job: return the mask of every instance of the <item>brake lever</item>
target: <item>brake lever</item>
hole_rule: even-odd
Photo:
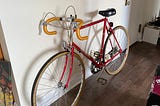
[[[43,26],[45,21],[43,20],[45,19],[41,19],[39,23],[38,30],[39,30],[38,34],[41,35],[42,31],[42,26]]]

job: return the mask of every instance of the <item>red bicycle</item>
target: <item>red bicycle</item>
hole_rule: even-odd
[[[49,27],[54,26],[52,22],[58,22],[60,27],[68,31],[68,42],[63,42],[63,46],[64,50],[54,55],[47,60],[38,73],[35,80],[32,88],[31,101],[32,106],[45,106],[49,105],[64,106],[73,106],[77,105],[84,83],[85,79],[85,66],[79,54],[81,54],[91,61],[90,70],[94,74],[100,71],[104,71],[112,75],[119,73],[124,65],[128,55],[129,49],[129,38],[128,34],[126,30],[123,26],[118,26],[112,29],[113,23],[108,21],[108,17],[116,14],[116,10],[114,8],[103,10],[98,12],[103,18],[93,22],[83,25],[83,20],[77,18],[76,12],[72,15],[63,17],[58,17],[54,16],[48,19],[45,19],[49,13],[40,21],[40,25],[42,25],[45,33],[49,35],[53,35],[58,33]],[[101,45],[98,51],[92,51],[88,53],[75,43],[73,39],[75,34],[79,40],[87,40],[89,36],[81,36],[80,32],[84,29],[96,25],[102,23],[102,30]],[[74,6],[69,6],[66,10],[65,15],[69,8],[73,8],[74,12],[75,12]],[[103,82],[104,79],[99,79]],[[95,36],[99,36],[98,34]]]

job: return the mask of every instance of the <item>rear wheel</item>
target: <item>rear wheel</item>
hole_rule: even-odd
[[[81,58],[78,54],[74,53],[74,58],[72,74],[68,87],[69,88],[65,88],[65,85],[68,77],[71,64],[71,59],[70,52],[64,51],[65,52],[61,52],[51,57],[43,66],[37,75],[33,85],[32,90],[31,98],[32,106],[75,106],[77,103],[80,96],[85,78],[85,72],[84,74],[85,68],[83,62]],[[66,67],[66,71],[62,80],[60,82],[60,78],[63,72],[66,62],[66,56],[68,56],[68,63]]]
[[[103,58],[104,62],[108,62],[108,63],[105,67],[106,71],[110,74],[113,75],[119,73],[124,65],[126,61],[128,55],[129,49],[129,36],[126,30],[123,26],[118,26],[113,29],[114,35],[113,33],[109,34],[109,35],[106,40],[105,43],[104,47]]]

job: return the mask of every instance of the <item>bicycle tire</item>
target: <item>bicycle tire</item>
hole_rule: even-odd
[[[107,38],[104,45],[103,60],[105,63],[108,59],[115,58],[113,59],[105,66],[105,70],[108,74],[113,75],[118,74],[120,72],[124,65],[128,56],[129,50],[129,36],[126,29],[122,26],[118,26],[113,29],[114,35],[115,35],[117,40],[119,44],[122,49],[122,50],[121,54],[118,50],[119,50],[118,45],[116,42],[116,41],[113,36],[113,33],[110,33]],[[116,53],[119,52],[120,54],[114,57],[115,56],[111,57]],[[120,34],[122,35],[117,35]]]
[[[80,56],[76,53],[74,53],[74,60],[72,74],[69,85],[68,84],[68,89],[66,88],[65,90],[63,84],[65,84],[64,80],[65,82],[67,78],[66,74],[67,76],[68,72],[70,66],[68,64],[66,69],[67,69],[63,79],[61,84],[63,85],[59,86],[58,83],[58,82],[56,78],[60,79],[58,78],[62,75],[57,75],[63,70],[63,66],[61,65],[65,64],[64,60],[65,60],[66,55],[70,56],[70,52],[66,51],[62,51],[64,52],[60,52],[54,55],[49,59],[46,62],[42,67],[38,73],[35,80],[34,81],[32,88],[31,98],[31,102],[32,106],[49,106],[47,105],[54,106],[76,106],[76,104],[77,104],[83,87],[85,79],[85,68],[82,60]],[[53,70],[55,71],[51,71],[51,68],[55,69]],[[60,96],[57,98],[55,98],[55,96]],[[53,68],[55,64],[56,68]],[[75,81],[79,81],[81,82],[76,82],[75,84]],[[49,99],[53,99],[54,97],[54,101]],[[47,104],[42,102],[46,102],[47,100]],[[43,90],[46,88],[47,91]],[[48,75],[51,73],[51,76]],[[77,67],[80,66],[80,68]],[[74,79],[76,78],[77,80]],[[57,94],[60,93],[62,94]],[[76,74],[75,72],[76,70]],[[55,85],[53,84],[55,83]],[[42,92],[42,96],[41,94]],[[65,97],[66,95],[66,99]],[[68,61],[69,63],[69,60]],[[78,70],[79,69],[81,70]],[[57,72],[58,70],[58,73]],[[53,86],[54,85],[54,88]],[[52,88],[49,88],[50,87]],[[40,97],[41,96],[43,97]]]

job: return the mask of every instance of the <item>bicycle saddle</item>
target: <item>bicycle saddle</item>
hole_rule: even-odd
[[[116,14],[116,10],[113,8],[109,8],[111,9],[103,10],[99,11],[99,14],[103,16],[108,17]]]

